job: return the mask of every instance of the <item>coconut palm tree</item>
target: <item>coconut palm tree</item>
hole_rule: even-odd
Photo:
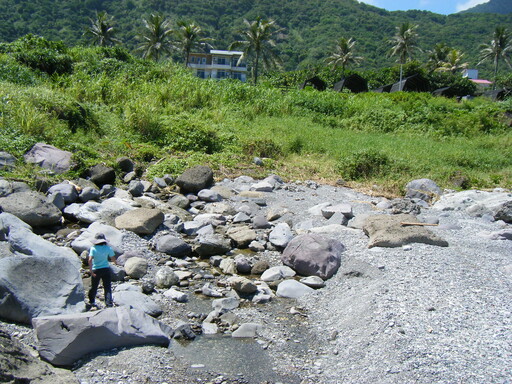
[[[334,51],[326,60],[328,65],[332,66],[332,68],[341,67],[343,75],[345,71],[345,68],[352,64],[359,64],[364,58],[355,55],[354,50],[355,42],[352,38],[348,38],[342,37],[337,40],[335,44]]]
[[[496,86],[496,82],[498,71],[499,62],[502,58],[512,69],[512,65],[509,58],[512,52],[512,36],[505,27],[497,27],[494,32],[493,38],[489,44],[482,44],[480,47],[481,59],[478,65],[487,60],[492,60],[494,64],[494,87]]]
[[[229,46],[229,50],[241,49],[243,53],[239,59],[239,63],[245,60],[250,61],[253,81],[255,85],[258,79],[259,71],[261,63],[265,69],[280,65],[280,61],[276,49],[276,43],[273,38],[282,31],[273,19],[265,20],[258,16],[255,20],[250,22],[244,18],[245,28],[239,31],[242,39],[234,42]]]
[[[163,54],[170,53],[173,47],[171,38],[173,31],[171,27],[171,21],[167,19],[161,14],[151,14],[147,19],[143,19],[144,29],[137,37],[141,43],[137,46],[137,50],[142,52],[143,58],[149,58],[157,61],[161,58]]]
[[[396,34],[389,42],[392,46],[389,55],[392,56],[397,56],[397,60],[400,64],[400,88],[402,87],[403,65],[412,58],[414,51],[419,49],[416,42],[418,35],[416,32],[418,25],[414,25],[410,22],[406,22],[396,27]]]
[[[91,27],[90,25],[83,34],[89,36],[94,45],[105,46],[112,46],[122,42],[114,36],[116,32],[113,26],[113,17],[108,15],[105,11],[100,12],[96,12],[96,19],[89,19],[91,23]]]
[[[202,50],[211,49],[212,47],[210,43],[213,39],[204,36],[204,32],[201,27],[193,23],[189,23],[182,21],[178,22],[178,27],[175,32],[175,48],[182,52],[185,66],[187,66],[190,54],[194,49]]]
[[[459,71],[468,68],[469,64],[466,62],[464,63],[462,62],[464,55],[460,50],[454,49],[450,49],[450,50],[445,60],[436,70],[442,72],[450,72],[454,74]]]
[[[444,63],[446,63],[449,53],[452,48],[444,43],[437,43],[432,50],[428,50],[428,60],[426,66],[430,71],[434,71],[443,66]]]

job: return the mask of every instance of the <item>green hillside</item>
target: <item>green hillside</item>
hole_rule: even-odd
[[[469,9],[463,12],[470,13],[486,13],[507,14],[512,14],[512,2],[508,0],[491,0],[486,3],[478,5]]]
[[[0,5],[0,40],[9,42],[28,33],[38,34],[53,40],[62,40],[68,44],[84,44],[83,31],[89,24],[89,18],[94,17],[95,11],[105,10],[114,17],[119,37],[130,50],[136,43],[135,36],[142,26],[142,18],[153,12],[161,12],[174,20],[185,19],[197,22],[215,39],[214,46],[219,49],[225,49],[236,37],[235,31],[242,25],[243,18],[252,19],[258,16],[275,19],[286,30],[278,44],[286,70],[308,68],[321,62],[328,54],[335,39],[344,36],[357,39],[358,54],[364,57],[362,68],[380,68],[390,64],[394,61],[386,56],[389,46],[387,42],[399,24],[408,21],[418,24],[419,45],[426,52],[438,42],[443,42],[466,53],[466,58],[473,67],[478,61],[478,48],[480,44],[489,42],[494,28],[499,25],[512,25],[512,15],[466,13],[445,16],[423,11],[390,12],[353,0],[283,0],[278,2],[271,0],[98,0],[68,0],[64,1],[46,0],[1,0]],[[426,53],[422,53],[418,59],[424,60]],[[485,75],[489,67],[483,67]]]

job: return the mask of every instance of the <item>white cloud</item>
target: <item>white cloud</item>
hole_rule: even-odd
[[[456,11],[459,12],[465,10],[466,10],[480,4],[486,3],[490,0],[468,0],[462,3],[457,3],[456,7]]]

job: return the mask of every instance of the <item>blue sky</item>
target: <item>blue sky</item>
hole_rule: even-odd
[[[490,0],[358,0],[360,1],[381,8],[391,11],[416,9],[429,11],[441,14],[449,14],[454,13],[476,6],[476,5],[488,2]]]

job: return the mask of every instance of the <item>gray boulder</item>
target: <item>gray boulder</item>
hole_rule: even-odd
[[[216,255],[223,255],[230,251],[231,249],[229,240],[219,235],[211,235],[207,236],[199,236],[195,241],[194,248],[194,252],[198,254],[201,258],[207,258]]]
[[[165,235],[157,239],[155,246],[157,251],[165,253],[174,257],[185,257],[190,255],[192,250],[191,246],[180,238],[169,234],[170,235]]]
[[[148,235],[154,233],[158,226],[162,224],[165,217],[163,213],[157,209],[137,208],[123,214],[115,219],[115,224],[117,228],[131,231],[139,235]]]
[[[17,217],[9,213],[5,212],[0,212],[0,241],[7,241],[10,231],[17,230],[25,230],[32,231],[32,227]]]
[[[260,278],[262,281],[269,282],[280,280],[291,277],[295,276],[296,272],[291,268],[287,266],[275,266],[277,267],[272,267],[265,270],[262,274]]]
[[[45,196],[37,192],[31,191],[29,192],[16,192],[0,199],[0,205],[3,209],[3,211],[13,214],[25,222],[34,227],[42,227],[60,224],[62,216],[61,211],[54,205],[47,202]]]
[[[128,189],[132,196],[137,197],[142,196],[144,192],[144,186],[140,180],[133,180],[129,182]]]
[[[96,188],[92,187],[87,187],[83,188],[79,195],[79,197],[80,201],[85,202],[83,203],[93,200],[99,200],[101,196],[101,195],[100,191]]]
[[[124,265],[125,271],[128,276],[135,279],[139,279],[143,277],[147,272],[148,267],[148,263],[146,259],[139,257],[132,257],[127,259]]]
[[[142,311],[127,307],[117,307],[95,312],[89,312],[80,314],[35,318],[32,323],[39,343],[38,349],[42,358],[56,366],[70,366],[83,356],[87,354],[116,348],[150,344],[155,345],[168,346],[173,333],[171,328],[146,315]]]
[[[410,182],[406,185],[406,193],[405,197],[413,199],[416,198],[430,203],[438,199],[442,195],[442,191],[439,187],[433,180],[429,179],[418,179]]]
[[[0,360],[0,382],[17,383],[52,384],[78,384],[79,382],[75,376],[71,371],[52,367],[50,364],[42,361],[35,355],[35,351],[10,335],[7,330],[0,327],[0,349],[2,352],[2,357]]]
[[[57,192],[58,193],[54,193],[47,196],[46,201],[51,204],[55,205],[58,209],[62,211],[66,206],[66,204],[64,198],[61,193]]]
[[[261,333],[262,328],[261,324],[253,323],[244,323],[240,325],[240,326],[237,330],[232,333],[232,337],[235,338],[253,338],[257,336]]]
[[[494,219],[497,220],[502,220],[507,223],[512,224],[512,200],[511,200],[507,202],[506,202],[500,207],[499,207],[494,215]]]
[[[332,239],[328,239],[318,234],[303,234],[294,238],[285,249],[281,257],[282,262],[293,269],[298,273],[305,276],[318,276],[325,280],[333,276],[337,271],[341,263],[341,255],[345,248],[339,241]]]
[[[210,202],[219,202],[223,199],[221,195],[218,193],[210,189],[203,189],[198,192],[198,198],[203,201]]]
[[[293,238],[293,235],[290,227],[287,223],[281,222],[283,223],[278,223],[270,233],[269,238],[270,243],[276,247],[285,248],[288,244]]]
[[[132,290],[127,290],[119,291],[115,290],[113,294],[113,299],[114,303],[120,306],[126,306],[134,308],[139,310],[153,317],[157,317],[163,313],[162,308],[149,297],[143,293]]]
[[[256,292],[257,290],[257,286],[250,280],[244,277],[238,276],[233,276],[228,279],[228,284],[238,293],[246,294],[250,294]]]
[[[94,222],[78,237],[72,241],[71,246],[74,251],[78,254],[80,254],[85,251],[89,251],[92,246],[92,241],[97,233],[103,233],[108,243],[113,249],[117,256],[123,253],[123,245],[126,240],[126,235],[122,232],[114,227],[98,222]]]
[[[210,167],[204,166],[196,166],[188,169],[176,179],[176,183],[179,187],[182,193],[196,193],[203,189],[208,188],[213,185],[213,172]]]
[[[11,183],[9,181],[2,179],[0,179],[0,197],[4,197],[12,193],[13,191]]]
[[[2,151],[0,151],[0,170],[9,170],[14,168],[16,164],[16,158],[12,155],[6,152]]]
[[[116,162],[120,170],[126,173],[134,171],[135,167],[135,163],[129,158],[125,156],[119,158],[118,159],[117,157]]]
[[[347,218],[347,219],[351,219],[354,216],[352,211],[352,207],[350,204],[346,203],[342,203],[340,204],[327,206],[321,209],[322,214],[326,219],[330,219],[335,213],[341,214]]]
[[[174,285],[178,285],[180,280],[179,278],[170,267],[164,266],[157,271],[155,275],[155,283],[158,288],[169,288]]]
[[[51,186],[48,191],[48,195],[59,193],[62,195],[66,204],[70,204],[76,202],[79,196],[78,192],[74,185],[64,182]]]
[[[0,259],[0,317],[7,320],[25,323],[30,323],[33,317],[81,312],[85,309],[83,285],[79,269],[65,257],[15,256]]]
[[[116,175],[115,170],[111,167],[106,166],[102,164],[97,164],[89,169],[88,172],[89,176],[89,180],[95,184],[100,187],[107,184],[115,184]]]
[[[368,247],[400,247],[406,244],[415,243],[421,243],[445,247],[449,246],[447,242],[424,227],[412,225],[402,225],[402,223],[419,223],[415,216],[406,214],[401,214],[397,215],[375,215],[367,217],[363,230],[370,237]]]
[[[71,163],[72,156],[71,152],[61,150],[53,146],[42,143],[36,143],[24,156],[24,158],[27,163],[35,164],[43,168],[48,169],[58,174],[66,172],[71,168],[72,162]]]
[[[310,287],[295,280],[285,280],[278,285],[276,293],[277,297],[291,298],[296,299],[301,297],[314,291],[314,289]]]

